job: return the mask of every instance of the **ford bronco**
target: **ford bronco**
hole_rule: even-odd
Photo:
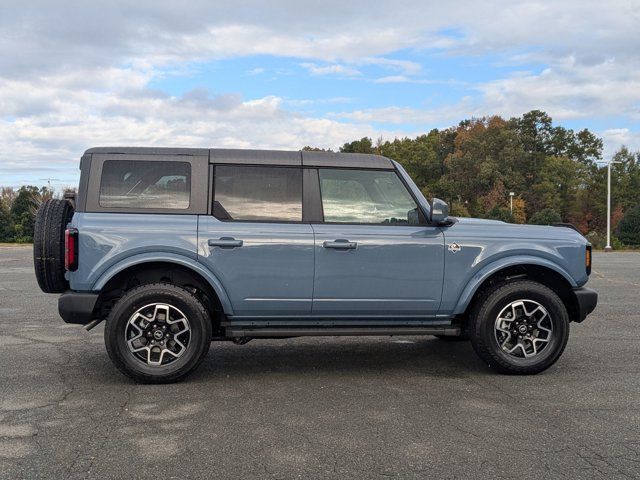
[[[314,152],[157,148],[92,148],[81,157],[78,195],[45,201],[37,212],[34,245],[35,272],[42,291],[59,294],[59,313],[65,322],[85,325],[88,330],[105,320],[104,337],[108,354],[117,368],[139,382],[174,382],[192,371],[205,358],[212,340],[230,340],[242,345],[251,339],[331,335],[433,335],[442,339],[469,339],[480,358],[499,373],[532,374],[545,370],[561,356],[568,339],[570,322],[581,322],[596,307],[597,293],[584,287],[591,271],[591,245],[571,226],[533,226],[448,216],[448,204],[436,198],[428,202],[399,163],[378,155]]]

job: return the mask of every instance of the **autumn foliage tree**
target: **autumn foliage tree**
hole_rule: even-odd
[[[441,130],[437,129],[416,137],[390,140],[364,138],[346,143],[339,150],[343,152],[377,153],[398,161],[407,171],[427,198],[440,197],[449,203],[452,215],[502,219],[519,223],[556,220],[575,224],[584,234],[596,233],[593,238],[600,238],[606,227],[606,169],[602,163],[603,141],[587,129],[577,131],[553,124],[551,117],[543,111],[534,110],[521,116],[506,120],[498,116],[464,120],[454,127]],[[618,162],[612,166],[612,190],[613,208],[618,220],[634,205],[640,203],[640,152],[634,153],[623,147],[613,157]],[[513,214],[511,211],[509,192],[514,192]]]

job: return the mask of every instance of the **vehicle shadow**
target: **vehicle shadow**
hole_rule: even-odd
[[[255,340],[243,346],[226,343],[213,343],[207,357],[190,379],[236,376],[249,377],[253,376],[260,377],[271,374],[296,374],[305,375],[344,374],[375,375],[386,373],[413,371],[424,376],[460,377],[489,372],[475,354],[469,342],[447,342],[430,337],[404,337],[383,338],[364,337],[347,339],[326,337],[310,339],[271,340]]]

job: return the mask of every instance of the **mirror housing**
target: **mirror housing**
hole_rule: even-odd
[[[431,202],[430,217],[431,223],[440,224],[446,222],[448,218],[449,214],[449,207],[447,203],[437,198],[433,198]]]

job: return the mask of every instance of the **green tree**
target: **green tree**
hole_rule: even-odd
[[[349,143],[345,143],[341,148],[340,146],[340,152],[349,153],[363,153],[370,154],[375,153],[373,148],[373,144],[371,138],[364,137],[359,140],[354,141]]]
[[[639,204],[627,211],[623,218],[619,223],[616,230],[616,234],[619,240],[623,242],[624,244],[632,246],[640,246],[640,204]]]
[[[514,222],[513,216],[510,212],[510,208],[495,206],[487,213],[486,217],[490,219],[500,220],[505,222],[512,223]]]
[[[368,137],[345,143],[339,150],[343,152],[376,153],[394,159],[404,167],[427,198],[438,197],[448,202],[453,215],[498,218],[505,218],[505,211],[509,203],[509,192],[515,192],[513,221],[522,222],[529,219],[544,223],[571,222],[585,234],[602,236],[606,225],[606,168],[597,162],[602,158],[602,140],[586,129],[577,132],[555,124],[547,113],[536,109],[519,116],[506,120],[498,116],[466,119],[454,127],[440,130],[436,129],[414,138],[378,139],[375,143]],[[632,152],[623,147],[612,157],[618,163],[612,164],[612,212],[625,212],[640,202],[640,152]],[[541,218],[544,209],[552,209],[556,214]]]
[[[9,207],[6,201],[2,198],[0,198],[0,242],[9,242],[13,241],[13,223],[11,218],[10,211]]]
[[[34,186],[23,186],[18,191],[10,210],[10,214],[13,225],[14,233],[14,240],[18,242],[31,242],[33,238],[35,219],[35,215],[40,199],[40,190]]]
[[[537,225],[550,225],[562,222],[562,219],[559,212],[551,208],[546,208],[531,216],[529,223]]]

